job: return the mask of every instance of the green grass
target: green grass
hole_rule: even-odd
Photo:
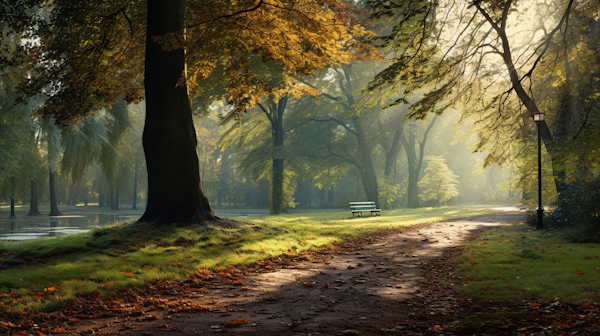
[[[300,253],[319,249],[363,235],[396,227],[475,216],[492,213],[490,209],[468,209],[444,207],[386,211],[379,217],[352,218],[348,212],[294,214],[248,218],[238,227],[232,228],[209,225],[168,226],[156,227],[129,222],[85,233],[19,242],[0,242],[0,264],[13,267],[0,271],[0,312],[36,311],[50,311],[73,297],[98,291],[107,296],[113,295],[118,288],[138,287],[153,279],[185,280],[190,274],[199,269],[219,270],[232,265],[244,266],[285,253]]]
[[[458,271],[462,277],[461,289],[468,295],[483,300],[513,302],[519,302],[528,297],[550,300],[557,298],[564,302],[576,303],[586,299],[598,300],[600,291],[600,244],[573,244],[561,236],[561,232],[535,231],[521,224],[515,224],[488,231],[481,235],[480,239],[474,241],[467,246],[465,254],[460,257]]]

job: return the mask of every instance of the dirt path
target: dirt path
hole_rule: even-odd
[[[465,243],[476,234],[493,226],[521,220],[525,214],[522,208],[504,207],[496,214],[470,219],[424,225],[384,234],[345,247],[314,254],[293,262],[283,260],[274,262],[242,278],[243,284],[218,282],[210,284],[201,292],[185,291],[191,303],[204,305],[209,311],[169,312],[167,308],[146,313],[114,315],[103,318],[69,323],[65,334],[136,335],[163,335],[167,330],[180,335],[199,335],[223,332],[238,335],[370,335],[440,333],[466,309],[452,289],[437,285],[452,269],[452,265],[446,261],[460,254]],[[180,300],[184,289],[175,287],[159,299],[166,300]]]

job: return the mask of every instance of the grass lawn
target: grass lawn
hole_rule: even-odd
[[[318,249],[363,235],[395,227],[469,217],[492,213],[489,209],[470,209],[444,207],[440,208],[405,209],[383,212],[381,217],[354,218],[347,212],[293,214],[247,218],[239,227],[219,227],[211,225],[165,226],[152,226],[130,222],[117,224],[113,226],[84,233],[19,242],[0,242],[0,265],[12,267],[0,271],[0,313],[31,311],[52,311],[60,304],[76,296],[100,291],[104,295],[114,295],[119,288],[140,286],[152,279],[185,280],[190,274],[199,269],[224,270],[229,266],[240,267],[286,253],[300,253]]]
[[[551,300],[557,298],[562,302],[576,303],[586,299],[598,301],[600,292],[600,244],[572,244],[557,231],[535,231],[521,224],[514,224],[487,231],[478,239],[469,244],[459,262],[458,272],[462,277],[461,289],[468,295],[482,300],[518,302],[528,297]]]

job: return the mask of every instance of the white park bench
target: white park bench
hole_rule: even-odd
[[[360,217],[360,215],[361,217],[363,212],[370,212],[372,216],[376,216],[380,215],[380,209],[377,209],[375,202],[350,202],[349,204],[352,212],[353,218],[355,213]]]

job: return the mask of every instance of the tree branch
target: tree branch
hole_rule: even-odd
[[[257,104],[265,114],[268,118],[271,123],[272,127],[274,125],[274,121],[271,115],[262,105],[263,104],[258,103]]]
[[[193,25],[187,26],[184,28],[194,28],[202,25],[208,23],[223,19],[224,19],[236,16],[245,13],[254,11],[261,7],[261,6],[264,2],[263,0],[259,0],[259,2],[254,6],[248,9],[238,11],[231,14],[219,16],[206,21],[203,21]]]

